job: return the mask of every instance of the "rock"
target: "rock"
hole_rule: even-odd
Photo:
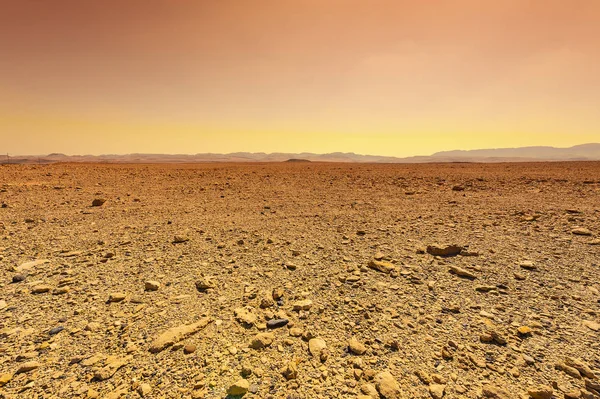
[[[0,300],[0,310],[4,309],[8,306],[6,301],[4,300]]]
[[[375,375],[374,380],[375,386],[377,390],[382,397],[386,399],[402,399],[402,392],[397,382],[390,372],[384,371],[386,372],[381,372]]]
[[[311,300],[307,299],[305,300],[299,301],[294,303],[293,305],[293,309],[294,311],[298,311],[302,310],[307,311],[312,307],[313,303]]]
[[[53,327],[50,331],[49,329],[49,335],[55,335],[59,333],[64,330],[64,326],[58,326],[54,328]]]
[[[575,368],[562,363],[557,363],[555,367],[558,370],[560,370],[564,372],[568,375],[574,378],[579,379],[581,378],[581,375],[579,371]]]
[[[524,269],[529,270],[537,270],[537,266],[531,261],[521,261],[520,263],[519,261],[519,266]]]
[[[106,365],[95,373],[93,379],[97,381],[104,381],[109,379],[122,367],[128,364],[133,358],[133,356],[127,356],[122,358],[118,357],[114,357],[107,359]]]
[[[273,343],[274,339],[275,338],[273,333],[258,333],[252,340],[249,346],[253,349],[262,349],[268,347]]]
[[[32,361],[21,364],[21,366],[17,369],[16,374],[26,373],[37,369],[41,367],[41,363],[40,363],[36,361]]]
[[[298,337],[302,336],[303,332],[302,328],[294,327],[289,329],[289,335],[293,337]]]
[[[34,294],[40,294],[49,292],[52,288],[51,286],[44,284],[40,284],[42,285],[37,285],[32,288],[31,293]]]
[[[288,380],[297,379],[298,373],[297,367],[297,363],[294,361],[288,361],[284,367],[281,372],[282,372],[283,376]]]
[[[110,293],[107,302],[110,303],[114,303],[121,302],[126,299],[126,294],[122,293]]]
[[[0,375],[0,387],[2,387],[7,384],[12,380],[13,375],[8,373],[5,373]]]
[[[106,201],[106,199],[102,198],[97,198],[93,200],[91,205],[93,206],[91,207],[99,207],[103,205]]]
[[[196,281],[195,284],[197,290],[201,292],[204,292],[215,288],[215,284],[214,283],[210,278],[206,277],[202,277],[202,278]]]
[[[27,277],[23,274],[15,274],[12,278],[12,283],[18,283],[24,281],[26,278]]]
[[[446,386],[442,384],[431,384],[429,387],[429,392],[433,399],[442,399],[444,395]]]
[[[320,359],[321,359],[321,355],[323,351],[327,348],[326,343],[323,339],[319,338],[314,338],[310,340],[309,341],[309,351],[313,357]]]
[[[237,321],[245,325],[249,326],[253,326],[257,321],[257,316],[254,312],[254,308],[247,306],[249,307],[242,307],[234,309],[234,314]]]
[[[498,399],[511,399],[514,397],[508,393],[508,392],[497,387],[488,384],[483,386],[482,391],[483,396],[487,398]]]
[[[211,322],[211,318],[203,318],[194,324],[182,325],[169,329],[160,335],[154,340],[149,349],[150,353],[158,353],[170,346],[171,346],[185,338],[196,333],[206,327]]]
[[[362,355],[367,352],[367,347],[363,344],[358,341],[355,337],[353,337],[349,340],[348,344],[348,348],[350,352],[356,355]]]
[[[85,332],[86,331],[94,332],[100,330],[101,326],[101,324],[96,322],[89,322],[84,328]]]
[[[553,395],[553,388],[550,386],[542,385],[538,385],[540,386],[530,387],[527,392],[532,399],[551,399]]]
[[[265,309],[273,307],[275,304],[275,303],[273,299],[269,297],[266,297],[262,298],[259,306],[261,309]]]
[[[480,292],[486,293],[491,291],[496,290],[496,287],[491,285],[478,285],[476,286],[475,287],[475,291]]]
[[[384,273],[388,274],[395,270],[396,270],[396,266],[393,264],[389,262],[378,260],[373,259],[368,263],[368,267],[374,270]]]
[[[144,286],[145,291],[157,291],[159,290],[161,285],[160,282],[150,280],[145,282],[145,288]]]
[[[589,229],[585,228],[575,228],[571,230],[571,233],[574,235],[587,236],[591,236],[592,234],[592,233]]]
[[[189,238],[183,235],[175,235],[172,242],[174,244],[184,243],[190,240],[189,239]]]
[[[289,322],[289,320],[287,319],[274,319],[267,321],[267,328],[269,329],[273,329],[280,328],[286,326]]]
[[[241,378],[234,383],[228,388],[227,393],[228,395],[233,396],[241,396],[245,395],[248,391],[250,387],[249,381],[245,379]]]
[[[197,349],[196,345],[190,344],[188,344],[184,346],[183,350],[185,354],[189,354],[194,353]]]
[[[463,247],[456,245],[445,245],[434,244],[427,246],[427,253],[436,256],[441,256],[446,257],[459,255],[463,248]]]
[[[600,323],[590,320],[585,320],[581,323],[585,326],[594,331],[600,331]]]
[[[138,394],[142,397],[146,397],[147,396],[151,393],[152,389],[150,385],[146,383],[141,383],[143,384],[140,384],[137,390]]]
[[[467,270],[457,266],[451,265],[449,267],[449,271],[454,274],[458,276],[470,279],[476,279],[476,275],[472,273]]]

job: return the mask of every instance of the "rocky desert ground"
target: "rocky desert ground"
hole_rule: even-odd
[[[400,165],[299,163],[158,165],[68,164],[0,166],[0,397],[5,398],[327,398],[534,398],[600,398],[600,162],[565,163]]]

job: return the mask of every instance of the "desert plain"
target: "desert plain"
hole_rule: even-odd
[[[393,165],[283,162],[247,164],[65,164],[0,166],[0,397],[5,398],[322,398],[392,399],[403,398],[600,398],[600,162]]]

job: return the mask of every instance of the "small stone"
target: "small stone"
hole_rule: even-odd
[[[592,234],[592,233],[589,229],[585,228],[576,228],[570,231],[574,235],[587,236],[591,236]]]
[[[280,328],[286,326],[289,322],[289,320],[287,319],[274,319],[267,321],[267,328],[269,329],[273,329]]]
[[[298,311],[302,310],[307,311],[312,307],[313,303],[311,300],[307,299],[305,300],[299,301],[293,304],[293,309],[294,311]]]
[[[254,312],[254,308],[247,306],[249,307],[242,307],[234,309],[234,314],[236,319],[242,324],[250,326],[254,325],[257,321],[257,316]]]
[[[272,299],[276,301],[280,299],[284,296],[284,289],[282,288],[274,288],[272,291]]]
[[[527,260],[525,261],[521,261],[519,264],[520,267],[527,270],[537,270],[537,266],[531,261],[527,261]]]
[[[358,341],[355,337],[354,337],[349,340],[348,344],[348,348],[350,352],[356,355],[362,355],[367,352],[367,347],[363,344]]]
[[[320,358],[322,351],[326,349],[327,347],[326,343],[323,339],[319,338],[314,338],[309,341],[309,351],[313,357],[318,358]]]
[[[290,328],[289,333],[290,336],[295,337],[301,337],[303,333],[303,331],[301,328],[293,327],[295,328]]]
[[[183,235],[175,235],[172,242],[173,244],[184,243],[190,240],[189,239],[189,238]]]
[[[440,256],[444,257],[455,256],[459,254],[463,249],[463,247],[456,245],[446,245],[432,244],[432,245],[427,246],[426,252],[430,254],[436,256]]]
[[[7,373],[5,373],[0,375],[0,387],[1,387],[9,383],[14,375]]]
[[[520,326],[517,330],[518,335],[522,337],[526,337],[531,336],[532,332],[532,329],[528,326]]]
[[[155,291],[159,290],[161,285],[160,282],[150,280],[145,282],[145,288],[144,286],[145,291]]]
[[[32,288],[31,293],[34,294],[39,294],[46,293],[50,291],[51,291],[52,287],[48,285],[43,284],[41,285],[37,285]]]
[[[431,384],[429,387],[429,392],[433,399],[442,399],[444,395],[446,386],[441,384]]]
[[[449,271],[454,274],[460,277],[463,277],[469,279],[476,279],[476,275],[467,270],[457,266],[452,265],[450,266],[449,267]]]
[[[1,310],[7,307],[8,306],[6,301],[4,300],[0,300],[0,310]]]
[[[89,331],[92,332],[97,331],[101,328],[101,324],[96,322],[89,322],[84,328],[85,331]]]
[[[289,361],[286,365],[282,370],[282,373],[284,377],[288,380],[297,379],[298,372],[297,367],[297,365],[295,361]]]
[[[103,205],[106,201],[106,199],[102,198],[97,198],[92,201],[92,207],[99,207]]]
[[[18,283],[24,281],[26,278],[27,277],[23,274],[17,274],[12,277],[12,282],[14,283]]]
[[[197,349],[198,348],[194,345],[192,344],[188,344],[184,346],[183,351],[185,354],[189,354],[194,353]]]
[[[54,328],[53,328],[49,331],[49,335],[55,335],[59,333],[64,330],[64,326],[58,326]]]
[[[241,396],[245,395],[248,391],[250,387],[249,381],[243,378],[238,380],[228,388],[227,393],[228,395],[233,396]]]
[[[123,301],[126,297],[126,294],[122,293],[111,293],[109,294],[108,303],[114,303]]]
[[[26,373],[32,371],[41,367],[40,363],[36,361],[32,361],[24,363],[18,368],[16,374]]]
[[[543,385],[539,385],[539,386],[532,387],[528,389],[528,393],[531,398],[534,399],[551,399],[553,395],[553,388],[550,386]]]
[[[389,262],[373,259],[368,263],[368,267],[374,270],[384,273],[388,274],[396,270],[396,266],[393,264]]]
[[[255,349],[261,349],[265,348],[269,346],[273,343],[275,337],[273,333],[258,333],[252,340],[250,344],[250,348]]]
[[[495,386],[489,385],[489,384],[483,386],[482,391],[483,396],[487,398],[498,399],[511,399],[514,397],[511,395],[509,395],[509,393]]]
[[[206,277],[202,277],[202,278],[196,281],[195,283],[196,289],[200,292],[204,292],[215,288],[215,284],[214,283],[210,278]]]

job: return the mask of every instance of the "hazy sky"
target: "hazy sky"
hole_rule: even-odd
[[[400,156],[431,153],[440,150],[535,145],[567,146],[588,142],[600,142],[600,0],[109,0],[0,0],[0,152],[19,154],[43,154],[53,152],[84,154],[145,152],[180,153],[248,151],[323,152],[338,151]]]

